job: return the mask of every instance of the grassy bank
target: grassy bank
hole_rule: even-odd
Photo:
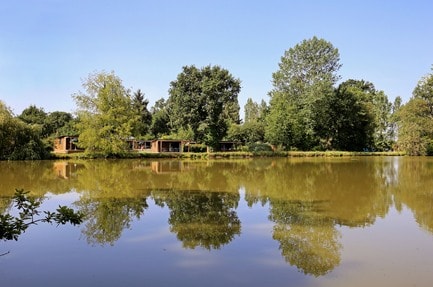
[[[90,155],[83,153],[59,154],[53,154],[53,159],[85,159],[108,158],[133,158],[137,159],[141,158],[146,159],[146,158],[155,159],[161,158],[184,159],[203,159],[234,158],[272,157],[343,157],[366,156],[404,156],[405,152],[358,152],[336,151],[279,151],[275,152],[263,151],[261,152],[225,152],[203,153],[153,153],[133,152],[118,156],[113,156],[109,157],[101,155]]]

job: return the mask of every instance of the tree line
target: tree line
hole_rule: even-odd
[[[108,73],[104,71],[91,74],[82,82],[83,90],[72,95],[77,107],[74,114],[59,111],[48,113],[32,104],[16,117],[5,104],[0,101],[0,159],[40,159],[48,157],[54,137],[62,135],[79,135],[79,146],[90,154],[117,155],[127,152],[129,148],[125,139],[132,137],[139,139],[172,138],[190,140],[217,150],[221,139],[241,142],[249,151],[278,149],[283,150],[402,151],[410,155],[433,155],[433,73],[428,74],[419,81],[409,101],[404,104],[399,96],[391,103],[384,91],[376,89],[373,83],[362,79],[351,79],[341,82],[342,77],[338,72],[341,67],[339,51],[328,41],[314,37],[305,40],[288,49],[281,58],[278,70],[272,74],[273,89],[268,93],[269,103],[264,100],[257,104],[249,97],[244,107],[244,121],[240,119],[238,97],[241,90],[241,81],[224,68],[210,65],[200,68],[193,65],[183,67],[177,78],[170,83],[167,99],[161,98],[150,108],[144,93],[139,89],[134,92],[124,87],[121,79],[113,72]]]

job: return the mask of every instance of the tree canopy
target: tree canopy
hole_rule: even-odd
[[[433,155],[433,73],[430,73],[422,78],[418,83],[413,92],[413,94],[410,100],[398,110],[398,115],[397,119],[398,123],[398,144],[399,148],[404,150],[411,155]]]
[[[132,101],[133,107],[139,115],[140,117],[139,121],[137,124],[136,130],[134,131],[134,135],[138,136],[142,135],[146,135],[150,130],[150,128],[152,120],[152,116],[148,108],[149,101],[144,97],[144,93],[139,89],[133,94]]]
[[[239,123],[239,112],[238,95],[240,91],[240,80],[233,77],[227,70],[217,66],[207,66],[199,69],[193,65],[183,67],[182,72],[178,75],[176,80],[171,82],[169,92],[168,107],[169,123],[173,133],[177,133],[181,130],[192,130],[193,140],[204,143],[217,149],[219,141],[223,139],[227,132],[228,128],[231,123]]]
[[[273,144],[283,146],[287,148],[295,148],[305,150],[315,148],[318,144],[318,139],[316,135],[318,119],[315,111],[320,108],[316,106],[324,98],[331,96],[333,92],[333,86],[340,77],[337,73],[341,65],[339,62],[339,52],[331,43],[317,37],[313,37],[298,44],[294,47],[285,52],[279,64],[279,70],[274,73],[272,82],[274,87],[269,94],[270,96],[270,110],[267,120],[266,139]]]
[[[0,160],[38,160],[48,158],[48,153],[41,140],[39,130],[25,123],[18,118],[14,117],[10,109],[0,100]]]
[[[129,149],[126,140],[132,135],[134,130],[140,122],[141,114],[133,106],[132,100],[127,89],[123,85],[121,80],[113,73],[100,72],[91,75],[83,82],[84,92],[79,92],[73,95],[73,97],[78,107],[77,113],[79,120],[77,124],[77,128],[79,132],[79,146],[85,148],[86,152],[91,153],[101,153],[107,155],[121,154]]]

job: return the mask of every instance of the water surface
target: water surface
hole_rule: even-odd
[[[82,226],[58,226],[40,224],[29,228],[16,242],[0,242],[0,253],[11,252],[0,258],[1,286],[364,286],[431,286],[433,265],[433,159],[404,157],[364,157],[360,158],[262,159],[201,161],[145,160],[46,161],[36,162],[0,162],[0,212],[14,212],[10,198],[16,187],[31,190],[34,196],[44,197],[43,209],[54,210],[59,204],[68,205],[88,215]]]

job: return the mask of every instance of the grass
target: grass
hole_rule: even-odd
[[[291,151],[286,153],[290,157],[342,157],[363,156],[402,156],[407,155],[403,152],[358,152],[338,151]]]

